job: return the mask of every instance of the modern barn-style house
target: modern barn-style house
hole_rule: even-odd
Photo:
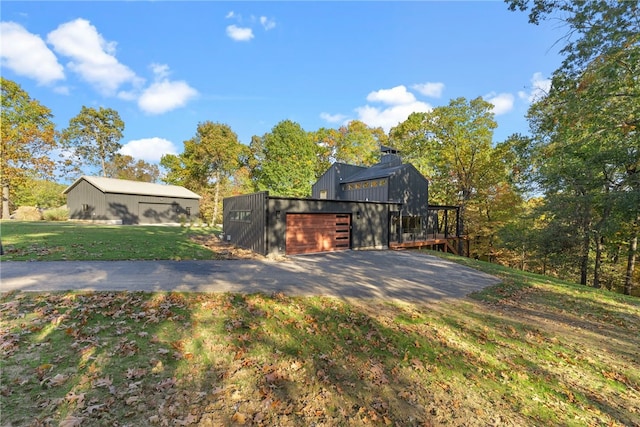
[[[102,223],[115,224],[155,224],[174,223],[197,218],[199,214],[199,195],[183,187],[177,186],[91,176],[81,176],[63,192],[67,195],[67,204],[70,220],[88,220]]]
[[[354,249],[380,249],[427,246],[458,253],[460,244],[459,209],[455,206],[430,206],[428,202],[429,182],[412,164],[403,163],[397,151],[383,145],[381,160],[375,166],[365,167],[335,163],[313,184],[311,198],[272,197],[266,192],[224,198],[224,237],[226,241],[265,255],[276,254],[297,254]]]

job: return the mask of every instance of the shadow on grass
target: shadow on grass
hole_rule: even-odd
[[[13,294],[2,296],[2,319],[3,364],[1,401],[5,420],[15,425],[55,425],[76,419],[87,425],[348,425],[489,425],[499,423],[518,425],[553,425],[590,424],[633,425],[638,423],[638,359],[628,353],[639,337],[625,336],[626,326],[610,326],[622,345],[603,341],[598,327],[602,318],[590,324],[598,331],[592,336],[590,328],[577,328],[558,305],[545,309],[540,302],[555,295],[530,292],[499,304],[467,300],[424,305],[285,296],[281,294],[138,293],[114,292],[107,293]],[[620,311],[635,310],[620,303]]]

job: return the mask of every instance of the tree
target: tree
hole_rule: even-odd
[[[617,2],[611,1],[572,2],[509,0],[510,10],[529,11],[529,21],[537,25],[545,19],[558,18],[567,24],[568,32],[565,44],[561,51],[565,56],[562,65],[554,72],[550,94],[531,107],[529,116],[537,147],[538,162],[540,166],[538,179],[545,194],[549,208],[555,219],[573,225],[581,240],[580,281],[586,285],[589,268],[593,270],[593,286],[600,286],[603,261],[607,243],[622,237],[629,246],[625,291],[631,288],[637,250],[637,227],[626,227],[629,223],[634,224],[638,221],[640,157],[640,138],[637,131],[640,120],[640,89],[638,85],[640,74],[640,9],[637,1]],[[566,210],[558,211],[557,206],[566,206]]]
[[[431,182],[430,199],[439,203],[460,205],[462,234],[467,234],[467,210],[488,186],[498,184],[493,174],[494,160],[492,156],[492,144],[493,130],[497,125],[493,117],[493,105],[479,98],[468,101],[462,97],[450,101],[448,105],[434,108],[431,112],[411,114],[407,120],[391,130],[390,135],[391,143],[403,153]]]
[[[239,142],[237,136],[228,125],[206,121],[199,124],[195,136],[184,142],[184,152],[178,156],[172,155],[162,156],[161,165],[167,169],[168,173],[164,180],[169,183],[184,185],[202,193],[205,203],[211,206],[201,207],[201,211],[210,213],[213,224],[219,222],[221,194],[224,185],[243,164],[247,148]]]
[[[107,176],[107,163],[118,151],[122,147],[119,141],[122,139],[125,125],[116,110],[101,107],[97,110],[93,108],[83,106],[80,113],[70,120],[68,128],[63,131],[63,145],[72,152],[73,166],[79,169],[85,164],[92,166],[100,166],[102,175]]]
[[[321,129],[315,133],[314,137],[325,149],[324,155],[330,163],[322,171],[323,173],[332,161],[361,166],[370,166],[374,164],[379,160],[380,150],[380,146],[387,144],[387,136],[382,128],[371,128],[361,121],[353,120],[337,129]]]
[[[311,186],[317,177],[316,170],[318,147],[314,142],[311,135],[305,131],[299,124],[289,120],[284,120],[273,127],[271,132],[264,135],[261,140],[263,159],[257,179],[257,186],[259,191],[269,191],[278,196],[301,197],[309,196],[311,192]]]
[[[57,146],[55,127],[52,121],[53,116],[49,109],[30,97],[19,85],[12,81],[0,77],[2,96],[1,125],[0,179],[2,187],[2,218],[9,218],[10,189],[21,184],[35,172],[42,178],[51,177],[56,163],[48,156]]]
[[[155,182],[158,180],[160,173],[158,166],[148,163],[143,160],[136,161],[132,156],[115,153],[111,159],[105,163],[105,174],[107,177],[121,179],[146,182]]]
[[[13,200],[16,206],[35,206],[46,209],[51,208],[58,208],[66,203],[66,197],[63,193],[66,187],[64,184],[60,184],[52,181],[36,178],[26,178],[21,184],[16,187],[13,193]]]

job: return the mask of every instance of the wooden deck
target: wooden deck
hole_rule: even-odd
[[[430,249],[459,255],[468,256],[469,250],[469,241],[464,237],[455,237],[439,235],[422,238],[406,239],[402,242],[389,242],[389,248],[394,250],[414,248],[421,248],[426,247]],[[463,253],[459,253],[459,249],[461,240],[463,247]]]

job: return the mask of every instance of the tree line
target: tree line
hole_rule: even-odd
[[[640,275],[635,267],[640,216],[640,136],[638,132],[639,111],[640,21],[638,2],[571,2],[508,0],[510,10],[527,12],[532,25],[547,19],[563,19],[569,31],[562,51],[566,58],[552,76],[551,90],[531,104],[528,114],[530,135],[516,134],[499,143],[492,139],[496,125],[491,104],[480,98],[473,99],[457,98],[426,113],[414,113],[387,133],[357,120],[339,127],[306,131],[296,122],[284,119],[262,136],[253,136],[249,144],[242,144],[229,125],[212,121],[198,123],[194,136],[185,142],[181,154],[163,156],[160,163],[165,173],[161,177],[158,167],[118,154],[124,124],[115,110],[83,108],[64,131],[56,132],[50,110],[33,100],[15,83],[2,78],[2,188],[19,188],[27,179],[51,177],[55,169],[75,174],[85,165],[98,166],[104,176],[182,185],[202,195],[201,212],[208,223],[219,223],[221,215],[221,201],[225,196],[265,190],[276,196],[309,197],[312,185],[334,161],[365,166],[378,162],[380,145],[392,146],[430,180],[430,204],[460,205],[464,233],[470,238],[473,257],[568,279],[596,287],[604,287],[629,294],[637,292]],[[60,147],[66,156],[56,163],[48,154]]]

